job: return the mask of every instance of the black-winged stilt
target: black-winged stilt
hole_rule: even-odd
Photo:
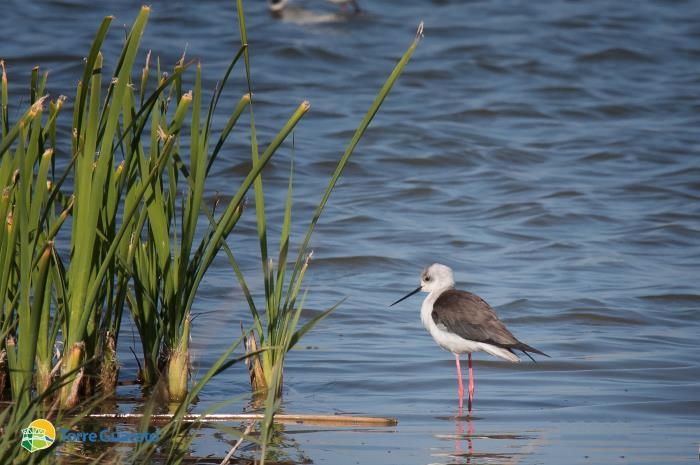
[[[454,289],[455,284],[452,269],[437,262],[425,268],[422,273],[420,286],[389,306],[392,306],[421,291],[429,293],[421,305],[421,319],[424,326],[439,345],[454,354],[457,368],[459,402],[460,412],[463,406],[464,389],[461,375],[460,354],[468,353],[468,409],[471,413],[474,390],[474,383],[471,352],[483,351],[511,362],[521,361],[513,350],[521,351],[534,361],[528,351],[549,357],[546,354],[518,340],[499,319],[492,307],[477,295],[464,291]]]

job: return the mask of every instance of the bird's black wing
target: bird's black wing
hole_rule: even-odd
[[[465,339],[473,341],[486,343],[507,349],[516,349],[525,353],[532,352],[547,356],[542,352],[520,341],[506,328],[490,305],[477,295],[468,292],[455,290],[449,290],[442,293],[436,300],[433,306],[432,318],[436,325],[443,327]]]
[[[499,346],[509,346],[517,343],[518,341],[498,318],[491,306],[479,297],[469,292],[453,290],[449,290],[444,292],[438,297],[433,306],[432,318],[436,325],[442,325],[450,331],[465,339],[493,344]]]

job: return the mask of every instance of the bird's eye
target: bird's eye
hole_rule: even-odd
[[[424,280],[427,282],[429,282],[431,279],[432,278],[428,275],[424,277]]]

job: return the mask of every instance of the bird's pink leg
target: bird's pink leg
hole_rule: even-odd
[[[458,388],[459,404],[460,414],[463,407],[464,388],[463,386],[461,369],[460,360],[459,354],[455,354],[455,358],[457,371],[458,383]]]
[[[472,410],[472,405],[474,393],[474,387],[475,389],[474,380],[472,362],[472,357],[470,352],[468,355],[468,378],[469,376],[468,383],[468,409],[470,414]]]

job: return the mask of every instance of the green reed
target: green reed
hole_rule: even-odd
[[[256,179],[254,185],[257,227],[264,288],[264,313],[257,306],[244,276],[229,250],[229,258],[248,303],[254,322],[254,332],[246,338],[248,351],[255,350],[259,345],[265,350],[248,360],[252,389],[265,403],[265,419],[261,427],[263,463],[267,453],[266,449],[272,438],[274,415],[280,404],[285,356],[306,333],[339,306],[339,302],[299,325],[304,304],[305,294],[300,295],[303,280],[310,263],[312,253],[307,248],[316,225],[335,186],[356,146],[413,54],[422,36],[422,22],[415,38],[383,85],[357,129],[336,167],[310,221],[295,260],[290,262],[289,251],[293,197],[293,165],[290,171],[286,199],[283,209],[283,220],[276,265],[269,253],[268,229],[262,176]],[[258,158],[257,144],[253,102],[250,108],[251,157],[254,163]],[[242,0],[237,0],[241,40],[243,45],[248,44]],[[247,49],[244,50],[244,58],[249,89],[252,94],[250,62]]]
[[[188,440],[183,415],[210,378],[244,359],[259,370],[254,389],[263,393],[265,412],[259,441],[264,459],[280,397],[285,356],[307,332],[337,307],[338,303],[302,324],[300,320],[305,294],[300,291],[310,262],[309,241],[327,201],[352,152],[416,48],[421,31],[389,76],[341,157],[309,223],[301,245],[293,261],[289,255],[292,224],[293,170],[291,166],[276,262],[269,253],[262,171],[309,108],[309,102],[302,102],[262,152],[258,145],[253,106],[250,62],[242,0],[237,0],[241,45],[206,106],[200,66],[181,59],[166,76],[158,63],[153,77],[149,52],[138,81],[133,80],[140,41],[151,9],[142,7],[127,36],[113,75],[103,76],[104,59],[100,51],[113,18],[103,19],[87,57],[83,76],[77,87],[70,135],[56,129],[66,99],[44,97],[47,75],[32,71],[30,105],[13,124],[9,118],[9,90],[4,64],[0,89],[0,354],[0,398],[8,377],[13,407],[0,413],[0,425],[25,426],[33,415],[45,414],[40,405],[58,399],[60,407],[81,406],[84,415],[95,405],[82,403],[99,391],[102,399],[114,391],[118,375],[117,347],[123,307],[127,306],[137,328],[144,355],[143,380],[148,386],[165,385],[175,418],[165,429],[170,456],[174,461]],[[254,317],[253,334],[260,342],[260,350],[250,348],[244,357],[230,358],[240,341],[235,342],[199,380],[189,387],[189,346],[193,307],[201,281],[222,248],[227,254]],[[206,185],[211,169],[248,108],[252,168],[224,202],[220,197],[215,206],[206,203]],[[258,308],[227,241],[242,214],[244,196],[252,186],[265,291],[265,306]],[[214,128],[214,116],[229,78],[242,56],[249,87],[229,112],[224,127]],[[69,146],[70,157],[62,173],[57,170],[55,157]],[[147,445],[135,451],[134,457],[152,457],[156,449]],[[194,67],[193,89],[184,92],[186,72]],[[157,397],[153,396],[146,413],[155,409]],[[60,341],[64,351],[57,357],[54,352]]]
[[[114,361],[114,353],[98,358],[102,348],[112,348],[115,344],[104,339],[118,332],[121,308],[115,298],[115,286],[126,287],[126,276],[117,272],[123,259],[118,252],[123,253],[127,239],[126,233],[133,231],[136,209],[132,207],[121,212],[121,223],[118,218],[125,190],[142,192],[146,189],[126,177],[135,161],[131,150],[121,144],[121,115],[134,111],[128,97],[131,92],[131,73],[150,9],[144,6],[136,19],[127,38],[113,76],[107,82],[106,95],[103,95],[103,58],[99,50],[112,18],[108,16],[102,23],[87,59],[83,79],[79,85],[73,120],[74,136],[72,145],[73,161],[73,198],[70,264],[61,276],[59,294],[64,297],[63,341],[64,347],[61,372],[65,375],[72,373],[61,393],[62,404],[73,407],[79,400],[81,387],[86,385],[83,379],[85,364],[103,360]],[[105,371],[116,372],[116,366],[106,366]],[[119,156],[124,158],[120,163],[116,162]]]
[[[50,265],[55,256],[53,239],[60,225],[65,219],[65,214],[56,216],[51,201],[53,187],[48,177],[53,163],[54,149],[46,146],[45,141],[54,137],[56,116],[64,104],[62,98],[50,103],[48,112],[45,108],[46,97],[38,97],[45,87],[46,75],[39,77],[38,69],[33,70],[31,80],[32,87],[31,104],[15,125],[11,126],[8,120],[8,88],[6,70],[2,65],[2,132],[0,170],[0,216],[3,220],[0,229],[0,334],[6,335],[0,341],[0,375],[3,379],[0,388],[4,387],[6,374],[10,372],[11,395],[23,409],[27,407],[36,376],[36,386],[39,391],[47,389],[53,347],[56,339],[56,327],[49,322],[51,288],[54,278],[50,272]],[[14,150],[10,149],[11,143],[16,143]],[[20,345],[18,341],[32,341]]]
[[[217,208],[223,208],[223,212],[216,218],[213,210],[203,202],[206,181],[213,163],[250,99],[249,94],[243,95],[230,115],[215,144],[211,143],[213,129],[211,120],[230,72],[240,56],[241,51],[233,59],[224,79],[213,96],[205,119],[201,122],[201,69],[198,65],[193,92],[180,96],[180,104],[185,100],[192,110],[187,160],[182,155],[182,144],[178,141],[174,144],[181,147],[180,152],[174,154],[168,165],[166,190],[162,176],[153,180],[145,198],[144,214],[148,221],[147,239],[135,247],[133,267],[135,291],[129,300],[140,333],[146,359],[144,379],[151,383],[158,378],[161,370],[167,374],[169,396],[172,401],[181,401],[187,392],[187,382],[191,310],[197,291],[206,271],[224,244],[224,239],[232,230],[240,217],[245,193],[305,112],[304,106],[297,109],[273,140],[267,150],[253,165],[251,170],[228,202],[220,202]],[[158,129],[163,123],[153,118],[152,134],[159,133],[161,138],[177,137],[180,125],[170,125],[172,132],[164,134]],[[150,152],[141,158],[145,167],[156,154],[157,141],[152,140]],[[209,219],[208,227],[203,232],[198,227],[198,219],[205,214]],[[158,106],[167,112],[167,101],[163,100]],[[174,114],[179,114],[185,107],[180,105]],[[184,192],[180,200],[175,194],[179,192]]]

